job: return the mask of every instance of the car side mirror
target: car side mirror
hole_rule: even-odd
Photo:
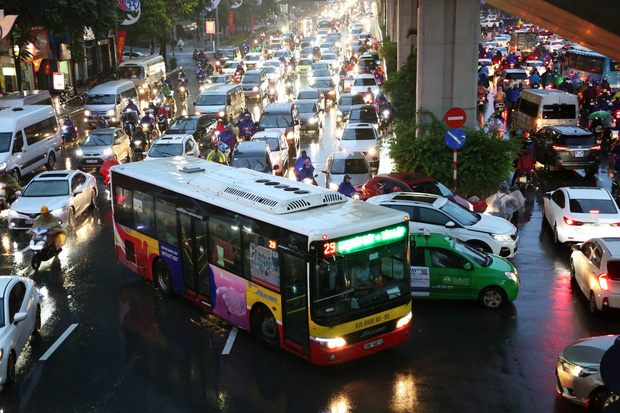
[[[26,319],[28,315],[26,312],[19,312],[21,313],[16,313],[14,317],[14,324],[16,325]]]
[[[20,190],[19,190],[15,192],[16,196],[19,197],[22,195],[22,191]]]
[[[544,198],[549,199],[551,198],[551,193],[545,193]]]
[[[193,106],[196,106],[196,101],[194,101],[193,104]]]
[[[293,124],[296,125],[300,125],[300,121],[296,119],[297,120],[294,120]]]
[[[463,266],[463,269],[466,270],[472,270],[473,268],[472,264],[470,262],[466,262]]]
[[[348,121],[349,120],[349,116],[348,115],[344,115],[343,118],[344,121]]]
[[[580,251],[581,249],[582,244],[580,243],[576,244],[575,244],[571,246],[571,249],[574,251]]]
[[[456,224],[452,221],[448,221],[445,225],[446,228],[455,228],[456,226]]]

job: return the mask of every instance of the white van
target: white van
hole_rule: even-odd
[[[160,55],[152,55],[148,56],[131,58],[122,62],[118,68],[118,79],[128,79],[132,81],[137,89],[142,99],[148,100],[152,89],[152,85],[165,76],[166,70],[164,58]]]
[[[517,129],[522,129],[531,134],[536,132],[544,126],[556,126],[560,125],[577,126],[578,122],[578,96],[562,91],[551,89],[532,89],[522,91],[513,108],[511,127]]]
[[[54,109],[47,105],[33,105],[13,108],[7,108],[0,110],[0,168],[4,168],[17,179],[24,175],[45,165],[50,171],[56,163],[57,153],[61,147],[61,140],[58,123]]]
[[[130,99],[139,106],[137,91],[133,83],[127,80],[117,80],[104,83],[91,89],[84,105],[84,121],[94,125],[98,117],[101,116],[106,119],[109,124],[120,122],[120,115]]]
[[[53,106],[53,102],[49,91],[45,90],[34,90],[32,91],[25,91],[6,94],[0,97],[0,108],[6,108],[19,107],[27,105],[49,105]]]
[[[232,85],[214,84],[206,87],[198,96],[194,103],[196,115],[206,115],[215,119],[224,119],[225,121],[232,122],[238,119],[244,111],[245,105],[245,100],[242,85]]]

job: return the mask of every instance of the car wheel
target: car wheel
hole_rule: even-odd
[[[95,189],[93,189],[92,192],[91,197],[90,204],[92,208],[96,208],[97,198],[97,194]]]
[[[15,354],[12,350],[9,355],[8,363],[7,368],[7,374],[6,379],[5,386],[9,386],[13,384],[15,380],[16,371],[15,369],[16,359]]]
[[[159,260],[155,266],[155,282],[158,288],[164,295],[169,296],[173,296],[173,291],[171,275],[168,267],[163,261]]]
[[[591,167],[586,169],[586,175],[587,177],[591,177],[595,175],[598,171],[598,168],[594,167]]]
[[[38,253],[34,253],[31,259],[31,265],[33,269],[35,272],[39,269],[41,262],[41,260]]]
[[[553,232],[553,238],[554,244],[558,244],[560,243],[558,235],[557,226],[558,225],[554,225]]]
[[[601,405],[603,411],[607,411],[605,409],[613,404],[620,403],[620,395],[614,393],[608,392],[607,392],[604,397],[601,398]]]
[[[39,305],[37,305],[37,307],[35,315],[35,325],[33,330],[32,335],[35,336],[40,334],[42,324],[41,319],[41,309]]]
[[[253,311],[252,322],[252,332],[261,344],[272,349],[278,349],[280,346],[279,331],[277,323],[272,313],[264,306],[259,306]]]
[[[571,259],[570,268],[570,280],[571,282],[575,282],[575,280],[576,272],[574,263]]]
[[[75,224],[75,210],[72,206],[69,211],[67,223],[67,226],[73,227]]]
[[[493,309],[501,307],[505,301],[505,294],[503,290],[498,287],[491,286],[484,289],[480,294],[479,301],[480,299],[481,304],[487,308]]]
[[[597,314],[599,311],[597,307],[595,296],[595,295],[593,291],[590,291],[589,302],[589,310],[590,314]]]
[[[53,170],[54,167],[56,162],[55,156],[54,152],[51,152],[48,157],[48,161],[46,165],[47,170]]]

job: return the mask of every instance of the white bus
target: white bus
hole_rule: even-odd
[[[164,58],[158,54],[149,56],[129,58],[121,63],[118,68],[118,79],[128,79],[132,81],[137,89],[141,99],[148,99],[150,95],[153,84],[165,77],[166,69]]]
[[[410,334],[411,306],[407,214],[387,208],[349,199],[336,192],[246,169],[238,169],[199,159],[177,157],[115,166],[111,172],[116,256],[123,264],[150,280],[166,295],[181,295],[207,308],[238,327],[250,330],[264,345],[284,349],[318,364],[336,364],[368,355],[404,341]]]

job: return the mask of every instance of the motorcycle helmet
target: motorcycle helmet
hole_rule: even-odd
[[[49,212],[49,208],[46,206],[42,206],[40,210],[41,215],[42,214],[47,213]]]
[[[351,179],[350,175],[346,174],[344,177],[344,180]]]

